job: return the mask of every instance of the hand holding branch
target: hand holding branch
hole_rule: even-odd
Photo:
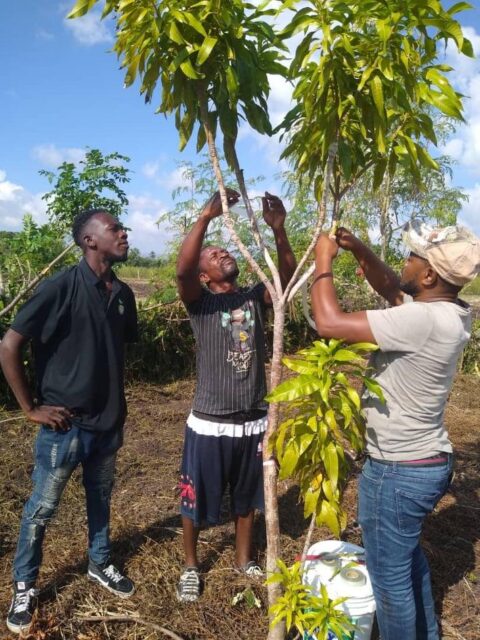
[[[339,247],[334,237],[330,236],[323,232],[319,237],[317,243],[315,247],[315,255],[317,260],[323,258],[327,259],[331,262],[337,255]]]
[[[265,196],[262,197],[263,217],[267,225],[274,231],[283,229],[286,216],[286,211],[281,199],[278,197],[265,191]]]
[[[223,212],[220,192],[216,191],[213,195],[207,202],[199,216],[210,221],[215,218],[221,216]],[[233,189],[227,188],[226,191],[229,206],[236,204],[239,200],[240,194]]]

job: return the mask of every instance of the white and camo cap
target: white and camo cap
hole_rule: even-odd
[[[473,280],[480,271],[480,239],[465,227],[456,225],[440,228],[433,228],[420,221],[410,221],[403,228],[402,236],[404,244],[414,253],[427,260],[441,278],[454,285],[461,287]]]

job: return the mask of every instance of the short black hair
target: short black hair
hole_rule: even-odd
[[[82,231],[91,218],[96,215],[102,213],[110,213],[102,208],[93,208],[84,211],[80,213],[74,218],[72,226],[72,234],[74,241],[78,246],[82,247],[83,245]]]

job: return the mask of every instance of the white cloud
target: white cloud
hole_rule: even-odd
[[[288,111],[292,108],[293,104],[292,101],[293,85],[282,77],[277,75],[278,76],[270,76],[269,79],[271,91],[268,103],[269,105],[269,112],[273,126],[277,126],[282,120]]]
[[[2,173],[4,177],[0,180],[0,202],[11,202],[15,200],[19,194],[24,189],[19,185],[17,185],[6,180],[5,179],[5,172]]]
[[[128,232],[130,245],[140,250],[141,254],[147,254],[153,251],[157,254],[162,253],[165,249],[170,236],[163,226],[159,228],[156,223],[160,216],[166,211],[167,207],[159,200],[148,195],[129,195],[129,213],[124,221],[126,226],[131,230]]]
[[[159,200],[148,195],[129,195],[129,212],[124,221],[126,226],[130,228],[129,237],[131,246],[139,249],[142,254],[147,254],[152,251],[158,254],[164,251],[171,236],[161,225],[160,229],[156,223],[159,217],[166,211],[167,207]],[[21,229],[23,216],[28,213],[32,215],[37,224],[44,224],[48,222],[45,203],[42,199],[43,193],[33,194],[22,186],[9,181],[5,171],[0,170],[0,230],[17,231]]]
[[[456,89],[465,95],[464,102],[466,124],[458,126],[454,135],[444,146],[442,151],[451,156],[457,161],[460,169],[466,169],[472,176],[480,176],[480,60],[478,56],[480,52],[480,36],[473,27],[464,27],[463,30],[465,35],[472,43],[476,58],[472,59],[458,53],[453,47],[449,47],[446,54],[446,62],[454,68],[450,78]]]
[[[42,28],[38,28],[35,34],[35,36],[37,39],[49,41],[54,39],[54,35],[50,32]]]
[[[113,42],[113,37],[105,21],[101,20],[101,13],[93,11],[80,18],[72,19],[65,19],[64,23],[67,29],[71,31],[75,40],[81,44],[87,46],[93,46],[97,44]]]
[[[5,171],[0,171],[0,229],[6,229],[12,231],[16,231],[20,229],[22,225],[22,217],[29,212],[37,223],[42,224],[47,223],[46,208],[45,203],[42,199],[42,193],[34,194],[30,193],[22,186],[11,182],[7,180]]]
[[[60,148],[55,145],[50,143],[36,146],[32,149],[32,156],[44,165],[55,168],[64,162],[70,162],[77,163],[85,157],[85,149],[72,147],[68,148]]]
[[[185,168],[181,166],[177,167],[172,171],[167,173],[162,171],[163,161],[152,161],[144,164],[141,170],[144,176],[153,181],[157,185],[171,191],[179,187],[188,186],[188,180],[184,177]]]
[[[141,170],[143,174],[146,178],[153,179],[157,178],[160,170],[161,164],[159,161],[154,161],[150,162],[147,162],[143,165]]]
[[[480,183],[477,183],[471,188],[463,190],[469,198],[468,202],[465,202],[459,215],[459,222],[465,224],[479,236],[480,236]]]

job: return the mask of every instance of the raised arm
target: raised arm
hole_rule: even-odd
[[[177,285],[180,297],[185,304],[190,303],[200,298],[202,289],[198,272],[199,261],[203,242],[208,226],[211,220],[222,215],[222,206],[219,192],[216,192],[205,205],[199,217],[185,238],[180,249],[177,261],[177,268],[176,273]],[[231,189],[227,189],[227,193],[229,204],[235,204],[239,198],[239,194],[235,191]]]
[[[265,191],[265,197],[262,198],[263,212],[263,216],[266,223],[272,230],[274,235],[277,252],[279,273],[283,290],[292,277],[297,265],[296,260],[288,239],[284,225],[286,216],[286,210],[280,198]],[[265,302],[271,305],[271,300],[269,292],[265,290]]]
[[[321,337],[342,339],[350,343],[359,342],[375,342],[368,320],[366,311],[347,313],[343,312],[338,303],[336,292],[333,282],[332,263],[338,251],[338,244],[326,235],[322,233],[315,248],[315,263],[316,267],[311,291],[312,307],[317,331]]]
[[[6,379],[14,394],[21,408],[29,420],[39,424],[44,424],[59,430],[66,430],[70,428],[70,419],[74,416],[67,408],[63,407],[42,405],[36,406],[28,386],[23,362],[22,351],[29,339],[10,328],[0,343],[0,363]]]
[[[394,271],[379,259],[377,255],[354,235],[345,228],[341,227],[337,230],[336,237],[338,245],[343,248],[351,251],[361,267],[364,274],[367,280],[376,292],[388,301],[393,307],[403,303],[403,294],[400,289],[400,279]]]

